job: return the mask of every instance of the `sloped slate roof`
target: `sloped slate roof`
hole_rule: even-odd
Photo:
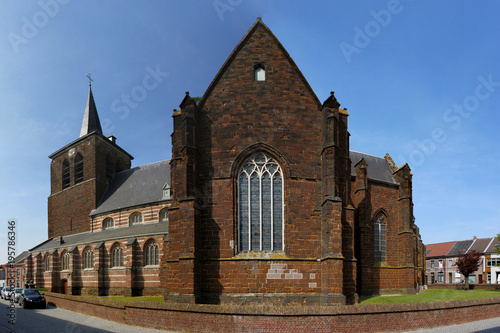
[[[447,254],[452,248],[456,243],[456,241],[450,241],[452,242],[447,242],[430,244],[426,245],[426,258],[443,257],[447,255]]]
[[[162,191],[165,184],[170,185],[170,159],[157,162],[137,167],[117,173],[112,177],[104,194],[97,208],[90,213],[91,216],[120,209],[164,200]]]
[[[120,239],[130,237],[135,237],[160,234],[168,234],[168,222],[159,222],[157,223],[152,223],[132,225],[132,226],[113,229],[108,229],[95,232],[87,232],[64,236],[62,237],[63,243],[61,244],[59,237],[50,239],[40,244],[29,250],[31,253],[50,250],[62,247],[67,247],[98,242],[103,241],[107,241],[115,239]]]
[[[367,173],[367,177],[372,180],[380,181],[392,184],[397,184],[393,176],[393,172],[385,158],[354,151],[350,151],[351,167],[351,175],[355,177],[355,170],[354,168],[357,162],[363,158],[364,158],[368,165]]]
[[[448,253],[447,256],[451,257],[452,256],[457,256],[460,254],[465,254],[470,247],[474,241],[472,240],[466,240],[464,241],[457,241],[456,243]]]

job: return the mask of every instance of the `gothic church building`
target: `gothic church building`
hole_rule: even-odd
[[[389,155],[379,157],[349,150],[348,114],[332,93],[322,104],[288,53],[266,25],[259,18],[230,55],[200,100],[196,102],[188,93],[173,114],[172,159],[131,168],[132,156],[117,144],[115,138],[103,136],[95,102],[90,88],[80,135],[77,139],[51,154],[51,192],[48,203],[48,240],[31,249],[26,261],[28,279],[52,291],[71,294],[116,295],[163,295],[166,302],[210,303],[355,304],[359,295],[415,293],[423,282],[424,264],[423,247],[413,214],[412,175],[408,165],[396,166]]]

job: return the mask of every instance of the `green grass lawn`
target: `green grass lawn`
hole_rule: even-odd
[[[359,304],[371,304],[394,303],[410,303],[423,302],[446,301],[451,300],[474,299],[479,298],[500,297],[500,290],[471,290],[467,291],[463,290],[447,289],[430,289],[421,292],[415,295],[387,296],[365,297],[360,297]]]

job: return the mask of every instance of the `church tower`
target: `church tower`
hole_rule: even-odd
[[[48,238],[89,231],[91,224],[89,213],[97,207],[106,189],[108,180],[116,173],[123,170],[130,169],[133,157],[115,143],[116,138],[112,136],[106,137],[103,134],[91,88],[89,83],[89,92],[79,138],[48,156],[52,159],[51,166],[51,193],[48,199]]]

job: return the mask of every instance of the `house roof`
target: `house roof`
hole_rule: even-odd
[[[170,185],[170,159],[140,166],[117,173],[110,179],[108,186],[97,208],[90,213],[90,217],[107,212],[140,205],[166,200],[163,196],[163,189],[165,185]]]
[[[484,252],[485,253],[496,253],[496,250],[500,250],[500,240],[497,238],[493,238],[493,240],[492,241]]]
[[[162,234],[168,234],[168,222],[159,222],[157,223],[138,224],[126,227],[111,229],[107,229],[95,232],[87,232],[75,234],[49,239],[29,250],[30,253],[52,250],[63,247],[68,247],[99,242],[125,238]]]
[[[451,241],[453,242],[447,242],[430,244],[426,245],[426,258],[445,257],[452,248],[456,243],[456,241]]]
[[[372,180],[380,181],[392,184],[397,184],[393,176],[393,172],[389,164],[385,158],[379,157],[372,155],[364,153],[354,151],[350,151],[349,153],[351,161],[351,175],[355,177],[355,164],[362,158],[364,158],[368,166],[367,173],[367,177]]]
[[[472,245],[469,249],[469,251],[472,251],[473,250],[479,253],[484,254],[492,240],[491,236],[490,238],[487,238],[475,239],[473,244]]]
[[[450,257],[455,257],[459,255],[460,254],[465,254],[471,246],[473,244],[474,240],[465,240],[463,241],[457,241],[456,243],[448,253],[447,256]]]

